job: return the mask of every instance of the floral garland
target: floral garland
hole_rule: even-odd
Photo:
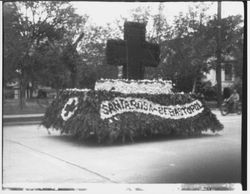
[[[129,94],[131,93],[160,94],[165,94],[172,93],[172,82],[168,80],[164,80],[160,79],[156,80],[138,80],[118,79],[115,80],[111,79],[101,79],[96,82],[95,86],[95,90],[101,90],[112,91]]]
[[[140,83],[155,83],[159,82],[163,84],[169,83],[173,83],[172,82],[171,80],[164,80],[160,78],[158,79],[149,79],[151,80],[147,79],[140,80],[126,79],[104,79],[102,78],[98,81],[103,82],[109,81],[111,82],[124,81],[122,82],[133,83],[133,82]]]
[[[71,88],[67,88],[69,89],[61,90],[62,91],[75,92],[89,92],[90,90],[91,89],[83,88],[85,89]]]

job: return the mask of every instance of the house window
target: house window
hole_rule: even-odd
[[[233,74],[232,73],[232,64],[226,64],[225,67],[225,81],[232,81]]]

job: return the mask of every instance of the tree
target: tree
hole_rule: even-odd
[[[106,64],[106,55],[105,53],[107,40],[111,38],[118,38],[120,33],[118,29],[114,29],[109,23],[105,26],[98,26],[91,24],[87,29],[83,41],[79,45],[79,52],[84,63],[79,70],[80,74],[80,87],[94,88],[95,82],[97,79],[104,78],[117,78],[117,68]]]
[[[16,44],[16,48],[19,52],[11,65],[6,60],[4,63],[4,69],[9,72],[14,72],[17,70],[20,74],[21,97],[22,99],[24,88],[28,82],[43,84],[50,82],[60,84],[58,85],[52,84],[57,88],[68,85],[61,80],[63,79],[70,81],[66,76],[70,76],[70,65],[66,65],[67,61],[62,58],[66,53],[62,53],[73,44],[74,40],[82,31],[88,17],[86,16],[80,16],[76,14],[74,9],[68,2],[52,1],[47,2],[45,1],[33,2],[27,1],[29,2],[12,2],[4,4],[5,13],[4,18],[5,18],[4,25],[4,34],[10,34],[17,33],[18,40],[15,42],[9,38],[5,40],[11,40],[5,44],[5,48],[8,48]],[[7,57],[16,54],[12,49],[5,49],[4,56]],[[13,79],[9,76],[12,73],[7,73],[6,80]],[[74,64],[80,60],[76,59],[76,61],[70,61]],[[66,72],[58,71],[57,70],[62,70],[66,68]],[[13,13],[9,13],[10,8],[12,8]],[[54,78],[60,79],[55,82]],[[49,73],[52,71],[54,74]],[[12,20],[7,18],[13,18]]]
[[[176,87],[186,92],[196,92],[197,83],[202,79],[203,73],[208,71],[208,66],[207,59],[214,55],[216,46],[214,46],[215,38],[212,33],[210,35],[207,30],[208,30],[206,23],[210,18],[206,16],[205,12],[209,8],[205,6],[201,6],[201,10],[198,6],[196,7],[190,7],[188,12],[185,16],[181,14],[175,19],[174,34],[174,38],[170,41],[168,43],[170,50],[168,61],[168,73],[176,83]]]
[[[167,60],[169,47],[168,46],[167,42],[172,39],[173,35],[173,31],[171,26],[168,24],[166,16],[163,13],[164,5],[161,3],[159,3],[158,12],[158,14],[152,15],[152,24],[153,22],[152,28],[148,34],[148,39],[150,42],[159,44],[160,48],[160,62],[158,67],[157,68],[153,68],[147,67],[145,71],[145,75],[148,79],[159,78],[170,79],[167,76],[166,68],[166,64]]]
[[[144,23],[148,23],[148,21],[149,21],[151,17],[151,13],[150,12],[151,10],[149,6],[144,6],[146,7],[140,6],[130,10],[130,14],[129,19],[130,17],[132,21],[137,22]]]
[[[9,64],[4,66],[3,71],[4,69],[4,85],[9,82],[11,81],[18,76],[18,71],[16,71],[20,60],[18,56],[21,55],[23,47],[22,46],[22,39],[20,32],[19,19],[20,15],[17,8],[14,3],[4,3],[3,6],[3,26],[4,34],[3,32],[4,48],[4,59],[3,57],[4,64]]]
[[[208,17],[205,11],[209,8],[203,5],[202,6],[190,7],[189,12],[185,15],[181,13],[176,17],[172,28],[159,29],[161,50],[161,61],[159,67],[155,70],[150,70],[151,77],[161,77],[165,79],[171,79],[176,85],[176,89],[187,92],[197,92],[199,82],[203,76],[204,72],[207,72],[210,68],[214,68],[215,64],[207,62],[212,58],[215,58],[216,48],[216,38],[214,32],[216,28],[216,18]],[[240,16],[231,16],[222,20],[222,52],[224,57],[227,55],[234,56],[238,64],[237,66],[240,67],[242,63],[242,54],[243,44],[242,23]],[[155,18],[156,24],[161,22],[159,15]],[[237,68],[237,75],[240,75],[240,70],[242,73],[242,68]],[[161,31],[166,34],[164,38]]]
[[[4,26],[3,28],[4,30],[4,61],[3,59],[4,65],[4,86],[9,82],[14,80],[15,79],[19,79],[20,91],[21,96],[20,101],[21,108],[23,107],[23,103],[22,99],[23,93],[23,75],[22,62],[27,58],[23,56],[24,54],[25,46],[25,42],[23,38],[21,33],[22,29],[22,27],[20,24],[20,19],[21,15],[18,11],[18,9],[15,3],[5,3],[3,8],[4,8],[3,22]],[[19,57],[22,56],[24,57]]]
[[[53,79],[53,82],[49,84],[53,86],[57,89],[68,87],[77,87],[77,69],[81,64],[81,60],[77,52],[77,45],[83,37],[83,29],[88,18],[88,16],[80,16],[75,14],[75,10],[72,6],[67,3],[63,2],[53,2],[52,6],[53,5],[57,5],[55,9],[50,7],[52,5],[45,4],[46,8],[47,14],[51,14],[52,26],[54,30],[58,32],[58,38],[54,38],[50,36],[41,43],[38,47],[45,47],[47,52],[39,53],[39,49],[37,49],[39,56],[41,53],[40,59],[35,61],[39,66],[41,63],[41,59],[45,59],[46,61],[43,66],[43,70],[40,76],[40,83],[45,84],[42,78],[50,74],[52,68],[55,72],[51,76],[53,77],[48,77],[51,82]],[[58,58],[57,63],[55,63],[55,58]],[[54,77],[59,79],[56,81],[54,81]],[[65,72],[61,72],[60,70],[64,69]],[[51,55],[51,58],[46,57]],[[55,67],[59,65],[61,67]],[[64,77],[68,75],[70,77]],[[78,40],[74,39],[78,38]],[[53,55],[49,54],[53,53]],[[58,72],[55,70],[59,70]]]
[[[226,60],[226,56],[231,56],[236,59],[235,60],[235,72],[238,77],[242,77],[243,53],[243,35],[244,31],[243,26],[243,21],[241,15],[238,15],[234,16],[230,16],[221,20],[221,30],[222,36],[221,34],[222,40],[221,39],[222,45],[222,63],[227,61]],[[209,33],[212,33],[213,29],[215,29],[217,20],[215,19],[209,21],[208,24],[209,28]]]

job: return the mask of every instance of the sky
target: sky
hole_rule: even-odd
[[[107,23],[112,23],[115,19],[119,19],[120,16],[127,17],[129,14],[129,10],[135,8],[139,6],[150,6],[153,14],[158,12],[159,2],[83,2],[79,1],[70,3],[76,8],[76,12],[80,15],[86,14],[90,16],[90,21],[98,25],[104,25]],[[188,11],[189,5],[199,4],[200,3],[186,2],[163,2],[164,8],[163,13],[167,18],[170,23],[172,22],[173,18],[179,14],[180,11],[184,13]],[[239,14],[244,15],[243,3],[239,1],[234,2],[226,1],[222,3],[222,18],[231,15],[235,15]],[[217,2],[211,2],[207,1],[202,3],[209,4],[210,7],[207,13],[213,15],[217,13]]]

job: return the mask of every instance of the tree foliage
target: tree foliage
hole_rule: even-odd
[[[26,2],[12,2],[4,4],[4,34],[8,35],[9,34],[17,33],[18,41],[19,45],[15,45],[16,49],[21,51],[19,53],[13,52],[13,50],[5,50],[4,55],[6,57],[12,54],[16,56],[15,63],[14,65],[10,65],[9,61],[5,60],[4,65],[6,71],[15,72],[15,70],[20,70],[24,84],[29,81],[45,85],[49,84],[56,88],[60,88],[69,85],[67,82],[69,81],[68,76],[70,76],[70,67],[69,63],[77,64],[77,57],[73,62],[64,58],[69,51],[74,55],[75,53],[74,49],[69,49],[73,44],[74,40],[79,34],[82,31],[87,19],[87,16],[80,16],[76,14],[74,8],[66,2],[54,1],[45,1],[33,2],[28,1]],[[14,41],[5,42],[5,48],[9,48]],[[13,19],[10,21],[8,13],[9,9],[16,14],[11,13]],[[12,79],[11,74],[7,74],[6,80]],[[12,24],[16,24],[15,26],[11,28]]]
[[[19,64],[20,60],[19,56],[22,54],[22,48],[23,50],[22,42],[23,44],[22,38],[20,33],[21,27],[18,22],[19,22],[19,19],[20,15],[17,8],[15,5],[16,4],[6,3],[2,6],[4,6],[3,11],[3,20],[4,24],[3,28],[4,32],[3,34],[4,46],[4,56],[3,60],[5,64],[8,64],[8,66],[5,65],[3,69],[4,69],[4,83],[7,83],[8,81],[12,81],[12,79],[18,76],[18,72],[16,70]]]
[[[177,89],[186,92],[195,92],[198,88],[197,86],[201,80],[205,72],[212,68],[215,68],[216,60],[211,60],[216,58],[216,50],[217,46],[216,37],[217,28],[218,24],[216,16],[212,17],[207,16],[206,12],[209,8],[205,5],[200,5],[202,6],[190,7],[189,11],[185,16],[182,12],[174,19],[174,23],[171,28],[166,24],[160,26],[166,26],[165,29],[158,28],[158,42],[161,48],[161,61],[157,69],[151,69],[147,72],[149,77],[161,77],[165,79],[171,79],[175,84]],[[235,58],[234,64],[237,76],[242,76],[242,70],[243,36],[243,29],[241,16],[231,16],[222,19],[222,52],[223,62],[226,62],[226,57],[230,56]],[[160,23],[162,17],[158,14],[155,18],[155,24]]]

